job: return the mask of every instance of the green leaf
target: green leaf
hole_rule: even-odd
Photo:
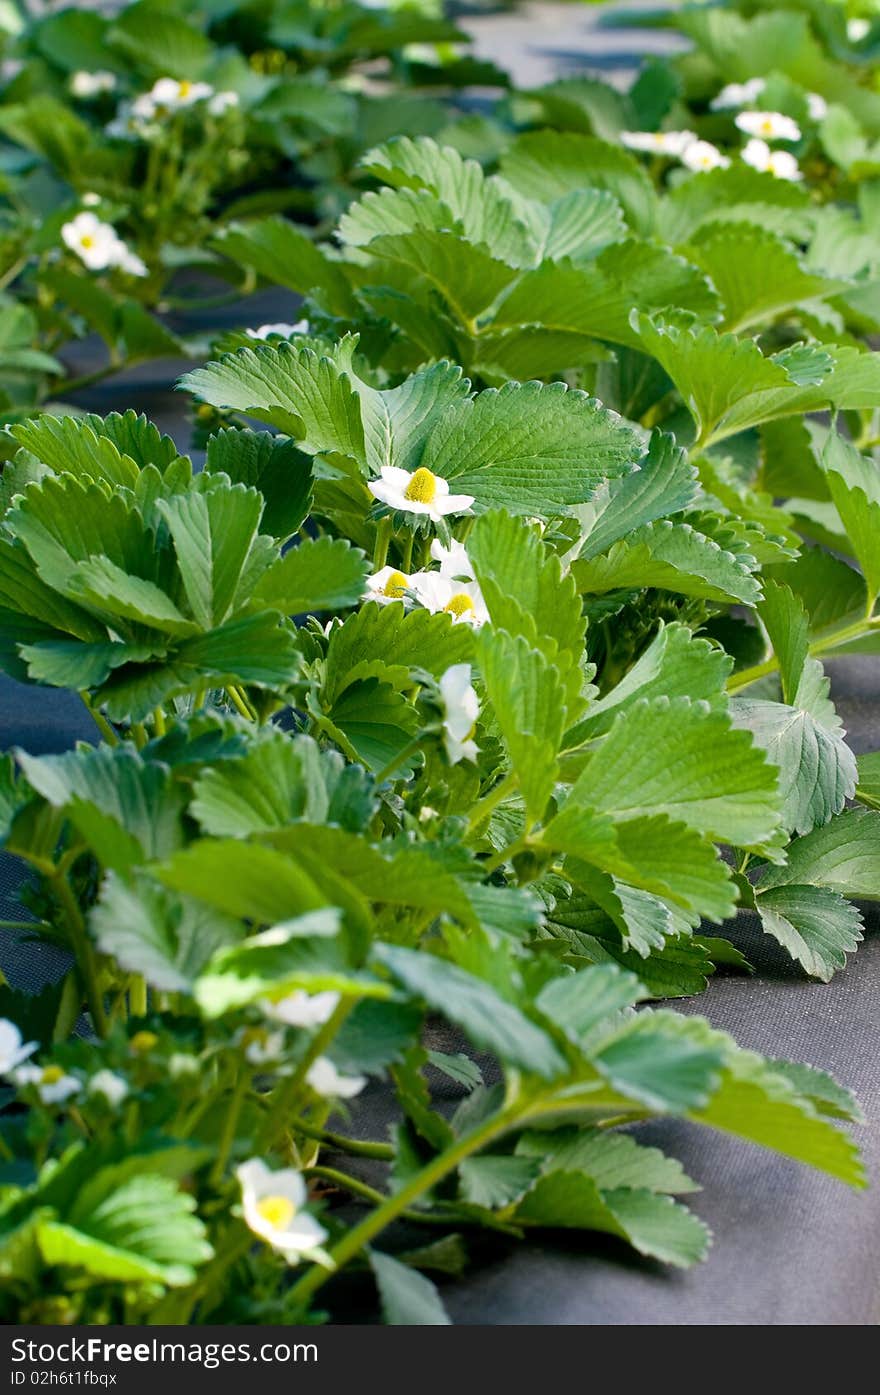
[[[245,225],[235,223],[222,230],[217,244],[220,251],[239,264],[252,269],[272,286],[283,286],[316,300],[328,313],[347,317],[355,313],[355,304],[344,268],[334,261],[325,249],[318,247],[305,231],[287,219],[272,217]]]
[[[359,766],[346,765],[334,751],[321,751],[311,737],[300,735],[293,738],[275,728],[251,742],[244,756],[204,768],[195,783],[191,811],[205,833],[218,837],[244,837],[285,826],[295,820],[338,825],[350,831],[361,831],[373,812],[374,800],[370,779]]]
[[[489,1209],[502,1208],[519,1199],[529,1188],[539,1172],[539,1161],[524,1157],[515,1157],[503,1155],[485,1154],[467,1159],[459,1166],[460,1190],[462,1198],[471,1204]]]
[[[324,451],[337,452],[364,465],[364,443],[360,403],[348,377],[330,357],[319,357],[311,348],[282,343],[276,346],[263,345],[257,349],[243,348],[182,377],[180,385],[204,402],[219,408],[237,410],[268,423],[292,437],[309,455]]]
[[[154,869],[155,877],[165,885],[227,914],[270,925],[323,908],[327,903],[315,882],[290,858],[271,848],[230,839],[205,839],[194,843]]]
[[[666,625],[661,621],[657,634],[626,675],[602,698],[591,703],[587,716],[566,734],[566,748],[572,748],[609,731],[617,714],[642,699],[687,697],[694,701],[703,700],[715,706],[723,706],[725,682],[733,667],[732,661],[724,651],[702,638],[695,638],[685,626],[676,622]]]
[[[551,662],[555,662],[564,676],[568,670],[573,680],[569,688],[569,706],[573,715],[584,682],[581,670],[585,628],[581,601],[571,576],[564,574],[560,558],[543,542],[538,531],[523,520],[498,510],[479,517],[468,539],[468,553],[493,625],[513,636],[520,635],[539,648]]]
[[[443,613],[431,615],[427,610],[407,610],[398,602],[382,606],[369,602],[331,631],[325,666],[326,674],[321,696],[326,709],[331,709],[345,689],[360,680],[378,676],[401,687],[412,686],[411,670],[420,667],[438,679],[449,666],[468,660],[472,656],[473,633],[468,626],[454,624],[450,615]]]
[[[607,1018],[612,1018],[644,997],[643,989],[635,975],[623,972],[614,965],[602,965],[554,978],[542,989],[536,1000],[536,1005],[547,1018],[554,1022],[575,1042],[579,1043],[590,1036]]]
[[[79,1269],[100,1280],[181,1286],[194,1282],[197,1267],[213,1255],[201,1220],[193,1214],[197,1202],[167,1177],[146,1173],[132,1177],[84,1214],[75,1206],[68,1223],[46,1219],[38,1227],[38,1240],[45,1264]]]
[[[809,273],[790,246],[772,231],[746,223],[726,223],[705,228],[684,250],[689,259],[704,270],[719,293],[723,308],[723,327],[738,333],[772,321],[813,301],[835,296],[848,287],[848,282]]]
[[[707,704],[681,697],[641,700],[620,714],[572,788],[568,803],[624,817],[663,814],[708,836],[741,846],[756,845],[772,838],[778,825],[778,795],[775,771],[746,733],[734,729],[724,711],[712,711]]]
[[[419,228],[410,233],[379,236],[370,243],[369,252],[379,258],[402,265],[422,277],[438,291],[460,323],[472,332],[475,320],[515,278],[517,270],[492,255],[487,246],[468,243],[455,233]]]
[[[847,954],[854,952],[862,938],[863,921],[858,909],[837,892],[823,886],[784,885],[764,891],[756,899],[763,930],[785,947],[809,974],[825,982],[829,981],[836,970],[845,967]]]
[[[182,816],[185,794],[172,784],[168,767],[155,762],[146,762],[130,745],[111,748],[101,746],[53,756],[33,757],[19,751],[16,757],[31,786],[55,808],[63,809],[104,865],[122,872],[145,860],[166,857],[182,846],[184,839]]]
[[[265,501],[259,529],[273,537],[286,539],[294,534],[307,517],[310,508],[313,481],[311,460],[287,438],[274,436],[270,433],[245,430],[223,430],[208,440],[205,473],[224,473],[234,482],[257,488]]]
[[[606,552],[615,542],[643,526],[682,512],[695,500],[699,489],[699,478],[695,467],[689,463],[686,452],[675,444],[674,437],[656,431],[652,434],[648,452],[635,471],[607,482],[599,488],[591,501],[577,512],[583,526],[584,537],[579,556],[588,560]]]
[[[617,1236],[627,1241],[642,1254],[679,1267],[687,1267],[706,1256],[711,1236],[702,1222],[669,1197],[644,1190],[623,1188],[601,1192],[589,1177],[578,1171],[555,1171],[540,1179],[517,1207],[515,1221],[531,1225],[594,1230]]]
[[[581,133],[528,132],[514,141],[501,157],[501,171],[507,181],[522,195],[543,202],[548,202],[572,192],[589,188],[605,189],[618,199],[631,226],[641,235],[650,235],[655,217],[656,197],[649,178],[638,161],[621,147]]]
[[[655,1030],[656,1014],[645,1012],[628,1024],[596,1057],[596,1065],[614,1087],[629,1098],[642,1102],[652,1111],[679,1112],[705,1107],[717,1088],[724,1057],[717,1044],[695,1041],[663,1032],[662,1018]]]
[[[832,497],[865,578],[868,594],[869,612],[880,591],[880,472],[875,461],[867,458],[835,432],[830,432],[821,458]]]
[[[292,547],[263,574],[253,591],[253,600],[289,615],[340,610],[355,604],[363,592],[366,577],[370,567],[361,550],[351,547],[347,540],[324,538],[305,540]]]
[[[391,1325],[450,1325],[450,1321],[434,1284],[423,1273],[385,1254],[370,1249],[367,1256],[379,1290],[384,1323]]]
[[[476,654],[486,688],[507,747],[531,823],[542,818],[558,774],[557,757],[566,723],[566,692],[559,669],[548,662],[541,650],[531,647],[526,639],[512,637],[504,631],[485,626],[476,639]]]
[[[457,491],[474,494],[480,506],[500,505],[512,513],[561,513],[588,499],[603,480],[628,472],[640,452],[635,434],[587,395],[559,384],[509,383],[498,391],[488,390],[448,410],[427,441],[421,464],[453,483]]]
[[[167,75],[181,79],[191,79],[202,74],[213,48],[206,34],[173,11],[141,3],[130,6],[115,18],[108,36],[108,43],[139,69],[153,72],[156,77]]]
[[[564,1069],[564,1062],[549,1037],[513,1004],[500,997],[490,985],[457,966],[432,955],[386,944],[375,946],[374,956],[410,993],[422,999],[464,1030],[475,1045],[496,1053],[502,1062],[551,1079]]]
[[[112,439],[95,431],[88,418],[43,416],[12,426],[11,433],[19,443],[54,471],[73,474],[79,479],[103,481],[114,487],[132,488],[136,482],[139,471],[135,462],[121,453]]]
[[[826,824],[833,815],[839,814],[855,791],[857,771],[855,757],[846,743],[840,726],[818,720],[803,707],[741,697],[733,701],[730,710],[735,726],[751,732],[756,743],[779,770],[783,825],[790,831],[809,833],[815,826]]]
[[[413,471],[418,466],[426,439],[452,406],[469,397],[470,385],[458,366],[447,362],[440,362],[407,378],[396,388],[378,391],[362,383],[356,385],[361,400],[367,465],[377,475],[386,464]]]
[[[760,597],[759,583],[753,573],[757,568],[756,559],[745,552],[737,556],[689,522],[663,519],[636,529],[626,537],[614,543],[606,554],[576,561],[571,568],[578,588],[586,594],[598,594],[629,587],[655,587],[676,593],[720,602],[754,604]]]
[[[241,922],[155,885],[145,877],[137,877],[131,885],[110,873],[104,883],[99,900],[90,915],[90,926],[100,949],[113,958],[123,970],[142,975],[151,988],[168,992],[188,992],[217,949],[237,942],[244,935]]]
[[[758,889],[762,892],[771,888],[796,885],[828,887],[844,895],[867,899],[877,899],[880,895],[880,814],[868,809],[848,809],[834,817],[827,823],[789,844],[785,865],[766,868],[759,880]]]
[[[528,1131],[517,1141],[516,1154],[540,1158],[545,1172],[560,1171],[585,1173],[601,1189],[633,1188],[660,1193],[682,1194],[700,1190],[699,1186],[687,1176],[678,1160],[666,1156],[657,1148],[644,1146],[628,1133],[598,1129],[569,1129],[551,1131]]]
[[[389,996],[387,986],[378,979],[350,968],[338,939],[339,913],[334,907],[296,917],[229,947],[220,949],[212,958],[195,984],[194,996],[205,1017],[214,1018],[265,998],[282,998],[297,990],[312,993],[330,991],[353,997],[374,996],[382,998]]]
[[[186,594],[193,615],[204,630],[221,625],[235,607],[241,582],[256,538],[263,502],[259,491],[238,484],[232,485],[217,476],[208,476],[209,487],[157,500],[157,508],[170,529]]]
[[[660,310],[671,305],[709,320],[717,317],[719,300],[705,276],[689,262],[663,248],[644,242],[629,241],[608,246],[591,263],[575,265],[569,261],[548,262],[520,277],[498,305],[493,316],[493,328],[535,324],[547,329],[588,335],[605,341],[639,347],[641,339],[630,323],[633,306],[645,311]]]
[[[873,809],[880,809],[880,752],[871,752],[858,756],[857,761],[857,776],[858,780],[855,796],[861,803]]]

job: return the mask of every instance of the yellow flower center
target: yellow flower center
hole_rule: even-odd
[[[263,1197],[257,1202],[256,1209],[260,1216],[274,1230],[282,1230],[288,1226],[294,1217],[296,1209],[293,1203],[288,1197],[281,1195],[268,1195]]]
[[[190,93],[192,86],[191,80],[182,80],[179,84],[179,94],[180,98],[185,99]]]
[[[407,578],[399,571],[393,571],[389,576],[383,589],[382,594],[390,598],[401,597],[404,595],[408,584]]]
[[[92,248],[96,242],[93,236],[86,234],[81,237],[81,247],[86,250]]]
[[[475,605],[473,599],[466,593],[462,592],[453,595],[447,604],[444,608],[446,612],[450,613],[456,617],[460,617],[475,610]]]
[[[50,1065],[44,1069],[40,1078],[40,1083],[44,1085],[51,1085],[59,1082],[63,1077],[64,1073],[61,1067],[57,1065]]]
[[[424,467],[419,467],[412,475],[409,483],[405,491],[404,497],[410,501],[430,504],[434,499],[437,492],[437,479],[431,471]]]
[[[144,1030],[134,1034],[130,1040],[130,1046],[131,1050],[137,1053],[146,1053],[155,1047],[158,1042],[158,1038],[155,1033]]]

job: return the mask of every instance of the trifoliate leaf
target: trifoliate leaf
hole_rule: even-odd
[[[555,1171],[539,1179],[514,1212],[517,1223],[601,1231],[625,1239],[640,1253],[680,1267],[687,1267],[705,1257],[710,1240],[709,1232],[702,1222],[669,1197],[645,1190],[625,1188],[603,1191],[584,1173],[573,1171]]]

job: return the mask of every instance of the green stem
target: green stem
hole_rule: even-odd
[[[365,1141],[354,1139],[316,1127],[297,1118],[291,1124],[291,1131],[302,1134],[306,1137],[325,1144],[330,1148],[353,1155],[389,1161],[396,1155],[392,1145],[376,1141]]]
[[[376,572],[386,565],[388,548],[392,533],[392,520],[389,514],[378,522],[373,557],[373,567]]]
[[[231,1149],[234,1141],[238,1122],[245,1094],[250,1083],[248,1072],[242,1071],[234,1087],[225,1119],[216,1157],[209,1178],[209,1184],[215,1187],[219,1185],[223,1178]]]
[[[119,737],[113,728],[100,711],[95,708],[85,690],[80,690],[79,695],[89,714],[108,744],[116,747],[119,743]]]
[[[146,1017],[148,1009],[148,992],[146,982],[142,975],[134,975],[130,983],[129,992],[129,998],[130,1016],[135,1017]]]
[[[161,737],[165,735],[167,731],[164,711],[161,706],[157,706],[154,710],[153,717],[154,730],[157,737]]]
[[[834,650],[854,640],[860,639],[876,631],[880,626],[880,617],[868,617],[853,623],[814,641],[809,647],[810,657],[820,658],[832,656]],[[777,671],[779,666],[779,661],[777,655],[772,656],[758,664],[733,674],[727,683],[727,691],[732,694],[738,692],[764,677]]]
[[[414,535],[412,530],[407,530],[404,541],[401,568],[402,572],[408,576],[412,567],[412,560]]]
[[[386,1198],[383,1193],[363,1182],[343,1172],[333,1168],[320,1165],[314,1165],[305,1169],[307,1176],[323,1179],[344,1190],[368,1200],[378,1205],[384,1203]]]
[[[99,1037],[107,1036],[107,1023],[102,993],[99,987],[97,961],[81,909],[77,902],[66,876],[63,872],[57,871],[50,879],[51,886],[62,908],[77,962],[77,966],[83,985],[94,1029]]]
[[[474,832],[482,824],[487,821],[495,807],[517,788],[518,780],[516,773],[511,771],[485,796],[474,806],[468,821],[468,833]]]
[[[294,1302],[305,1306],[314,1294],[332,1275],[343,1267],[393,1221],[409,1208],[411,1204],[441,1181],[465,1159],[509,1128],[517,1116],[516,1108],[508,1107],[453,1143],[448,1149],[438,1155],[394,1194],[386,1198],[355,1227],[344,1236],[329,1252],[334,1268],[330,1271],[319,1264],[312,1265],[292,1288],[290,1295]]]
[[[237,710],[247,721],[255,721],[255,715],[249,704],[244,696],[236,685],[227,685],[226,691]]]
[[[56,386],[53,392],[53,397],[62,398],[74,392],[102,381],[120,370],[122,364],[112,358],[111,361],[100,368],[91,372],[69,379]]]
[[[258,1140],[258,1148],[270,1149],[287,1126],[288,1118],[293,1111],[310,1067],[331,1043],[343,1022],[354,1006],[354,999],[343,996],[332,1014],[312,1039],[292,1074],[282,1082],[269,1099],[270,1115]]]

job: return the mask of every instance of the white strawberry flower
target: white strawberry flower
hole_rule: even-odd
[[[689,169],[695,172],[706,172],[719,168],[727,168],[730,162],[716,146],[704,140],[696,140],[684,149],[681,156],[682,163]]]
[[[262,1000],[260,1006],[268,1017],[285,1025],[303,1028],[311,1028],[324,1025],[334,1013],[340,1001],[340,994],[332,991],[309,993],[302,990],[296,990],[278,1001]]]
[[[430,553],[431,558],[439,563],[440,576],[472,580],[474,576],[473,568],[464,545],[454,538],[450,542],[449,547],[444,546],[439,539],[434,539],[431,544]]]
[[[156,80],[149,94],[156,108],[161,108],[171,111],[181,109],[210,98],[214,95],[214,89],[207,83],[184,79],[180,80],[167,77]]]
[[[381,605],[400,600],[407,604],[411,601],[408,592],[412,583],[412,577],[391,566],[385,566],[367,578],[366,589],[363,599],[367,601],[374,601]]]
[[[129,1093],[128,1085],[125,1079],[121,1076],[108,1069],[101,1069],[92,1076],[88,1083],[88,1092],[92,1094],[101,1095],[111,1106],[115,1107],[122,1103]]]
[[[389,465],[382,467],[379,479],[369,482],[368,487],[373,496],[393,509],[420,515],[427,515],[434,522],[440,522],[444,516],[468,512],[474,502],[474,496],[450,494],[448,481],[423,466],[411,473],[399,467]]]
[[[850,43],[857,44],[861,43],[868,35],[871,29],[871,24],[869,20],[865,18],[852,18],[847,21],[846,28],[847,37]]]
[[[116,264],[119,240],[114,228],[109,224],[102,221],[92,212],[83,211],[62,226],[61,233],[64,242],[83,262],[91,270],[103,270]]]
[[[475,761],[479,753],[473,734],[479,714],[479,701],[471,680],[470,664],[464,663],[449,667],[438,681],[443,707],[443,731],[445,748],[450,764],[456,764],[463,759]]]
[[[778,178],[795,182],[801,179],[802,175],[796,159],[789,151],[772,151],[765,141],[754,138],[747,143],[742,152],[743,161],[757,170],[770,173]]]
[[[309,334],[309,323],[307,319],[301,319],[294,323],[268,323],[255,328],[248,328],[245,332],[247,336],[255,340],[265,341],[274,336],[288,338],[295,334]]]
[[[81,1083],[76,1077],[66,1074],[60,1066],[50,1065],[42,1068],[36,1065],[23,1065],[11,1072],[11,1077],[18,1087],[34,1086],[42,1103],[49,1105],[62,1103],[81,1091]]]
[[[817,93],[809,92],[806,96],[809,118],[815,122],[823,121],[828,111],[828,105],[824,97]]]
[[[730,110],[749,105],[757,100],[762,94],[766,86],[765,78],[756,77],[742,84],[732,83],[723,87],[710,104],[711,110]]]
[[[420,604],[433,613],[445,612],[451,615],[454,623],[463,622],[478,629],[490,618],[478,584],[474,581],[459,581],[450,576],[445,576],[440,572],[420,572],[410,577],[410,587]]]
[[[735,123],[739,129],[749,135],[766,141],[779,140],[794,142],[801,139],[801,130],[793,119],[779,112],[767,111],[748,111],[739,113],[735,119]]]
[[[0,1018],[0,1076],[7,1075],[29,1057],[37,1048],[37,1042],[23,1043],[21,1032],[15,1023],[5,1018]]]
[[[252,1158],[237,1168],[236,1175],[241,1187],[243,1217],[250,1230],[284,1256],[291,1265],[305,1258],[322,1260],[326,1258],[320,1248],[328,1233],[304,1208],[307,1202],[307,1190],[302,1174],[293,1169],[270,1170],[259,1158]]]
[[[101,197],[98,193],[91,191],[87,191],[81,195],[81,202],[85,208],[94,208],[99,206],[102,201]]]
[[[217,116],[223,115],[228,110],[237,107],[240,101],[238,93],[234,91],[228,90],[215,93],[208,103],[208,109],[211,114]]]
[[[622,131],[620,137],[621,141],[627,148],[642,152],[680,157],[687,148],[697,140],[695,134],[687,130],[679,131],[662,131],[650,132]]]
[[[278,1062],[284,1054],[285,1046],[283,1031],[271,1032],[262,1027],[254,1026],[241,1029],[236,1035],[236,1044],[242,1048],[244,1056],[248,1063],[255,1066],[269,1066]]]
[[[360,1093],[367,1084],[367,1077],[358,1075],[350,1076],[341,1073],[328,1057],[318,1057],[309,1068],[306,1075],[306,1081],[315,1092],[328,1098],[341,1099],[350,1099]]]
[[[79,70],[72,74],[69,84],[70,90],[73,96],[87,100],[104,93],[115,89],[117,83],[116,74],[106,70],[98,70],[94,72]]]
[[[127,274],[133,276],[144,277],[149,274],[148,269],[143,260],[129,249],[125,243],[120,240],[118,244],[116,258],[113,264]]]

